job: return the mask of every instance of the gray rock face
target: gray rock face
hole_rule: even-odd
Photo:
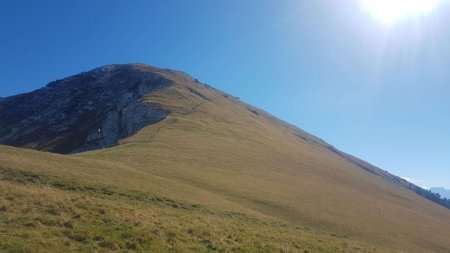
[[[141,65],[109,65],[50,83],[44,88],[28,93],[0,99],[0,144],[31,148],[61,153],[75,153],[114,146],[121,139],[131,136],[147,125],[159,122],[167,116],[169,112],[150,104],[144,104],[141,100],[143,95],[163,89],[171,86],[172,82],[154,72],[152,68]]]

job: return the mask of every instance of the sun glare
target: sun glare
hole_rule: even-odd
[[[421,16],[428,14],[438,6],[439,0],[361,0],[364,6],[374,17],[378,19],[384,24],[388,25],[392,25],[400,21]]]

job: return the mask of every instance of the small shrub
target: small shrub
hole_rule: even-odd
[[[57,208],[52,206],[53,207],[49,207],[46,211],[50,214],[55,215],[60,215],[60,212]]]
[[[130,250],[136,250],[140,247],[139,246],[137,243],[133,242],[126,242],[126,248]]]
[[[65,236],[72,240],[79,242],[84,242],[88,240],[89,238],[87,234],[88,233],[80,232],[82,231],[73,232],[69,230],[65,230],[63,233]]]
[[[36,223],[32,222],[29,222],[25,224],[26,227],[35,228],[37,226]]]
[[[121,238],[126,239],[132,239],[133,238],[133,234],[130,232],[125,232],[121,234]]]
[[[98,235],[94,237],[94,240],[97,241],[103,241],[104,239],[104,237],[99,235]]]
[[[111,241],[105,240],[106,241],[101,241],[99,244],[100,247],[109,249],[113,250],[117,250],[120,249],[119,245],[116,243]]]
[[[63,226],[67,228],[73,228],[73,224],[69,221],[67,221],[63,223]]]

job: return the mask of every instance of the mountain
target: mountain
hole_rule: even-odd
[[[442,187],[433,187],[429,189],[431,190],[429,191],[440,194],[441,197],[445,198],[450,199],[450,190],[447,189]]]
[[[450,252],[450,210],[423,197],[427,195],[410,183],[370,164],[338,150],[324,141],[179,71],[161,69],[140,64],[106,66],[50,83],[45,88],[29,93],[0,99],[0,143],[8,146],[0,146],[0,195],[0,250],[13,252],[28,251],[103,251],[122,250],[152,252],[438,252]]]

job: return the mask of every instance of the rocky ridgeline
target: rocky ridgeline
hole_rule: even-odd
[[[150,104],[144,104],[141,100],[143,95],[171,86],[171,81],[164,78],[141,65],[109,65],[50,83],[46,87],[32,92],[15,96],[0,99],[0,144],[44,150],[60,153],[75,153],[109,147],[113,146],[121,139],[131,136],[145,126],[161,121],[167,116],[169,112]]]

